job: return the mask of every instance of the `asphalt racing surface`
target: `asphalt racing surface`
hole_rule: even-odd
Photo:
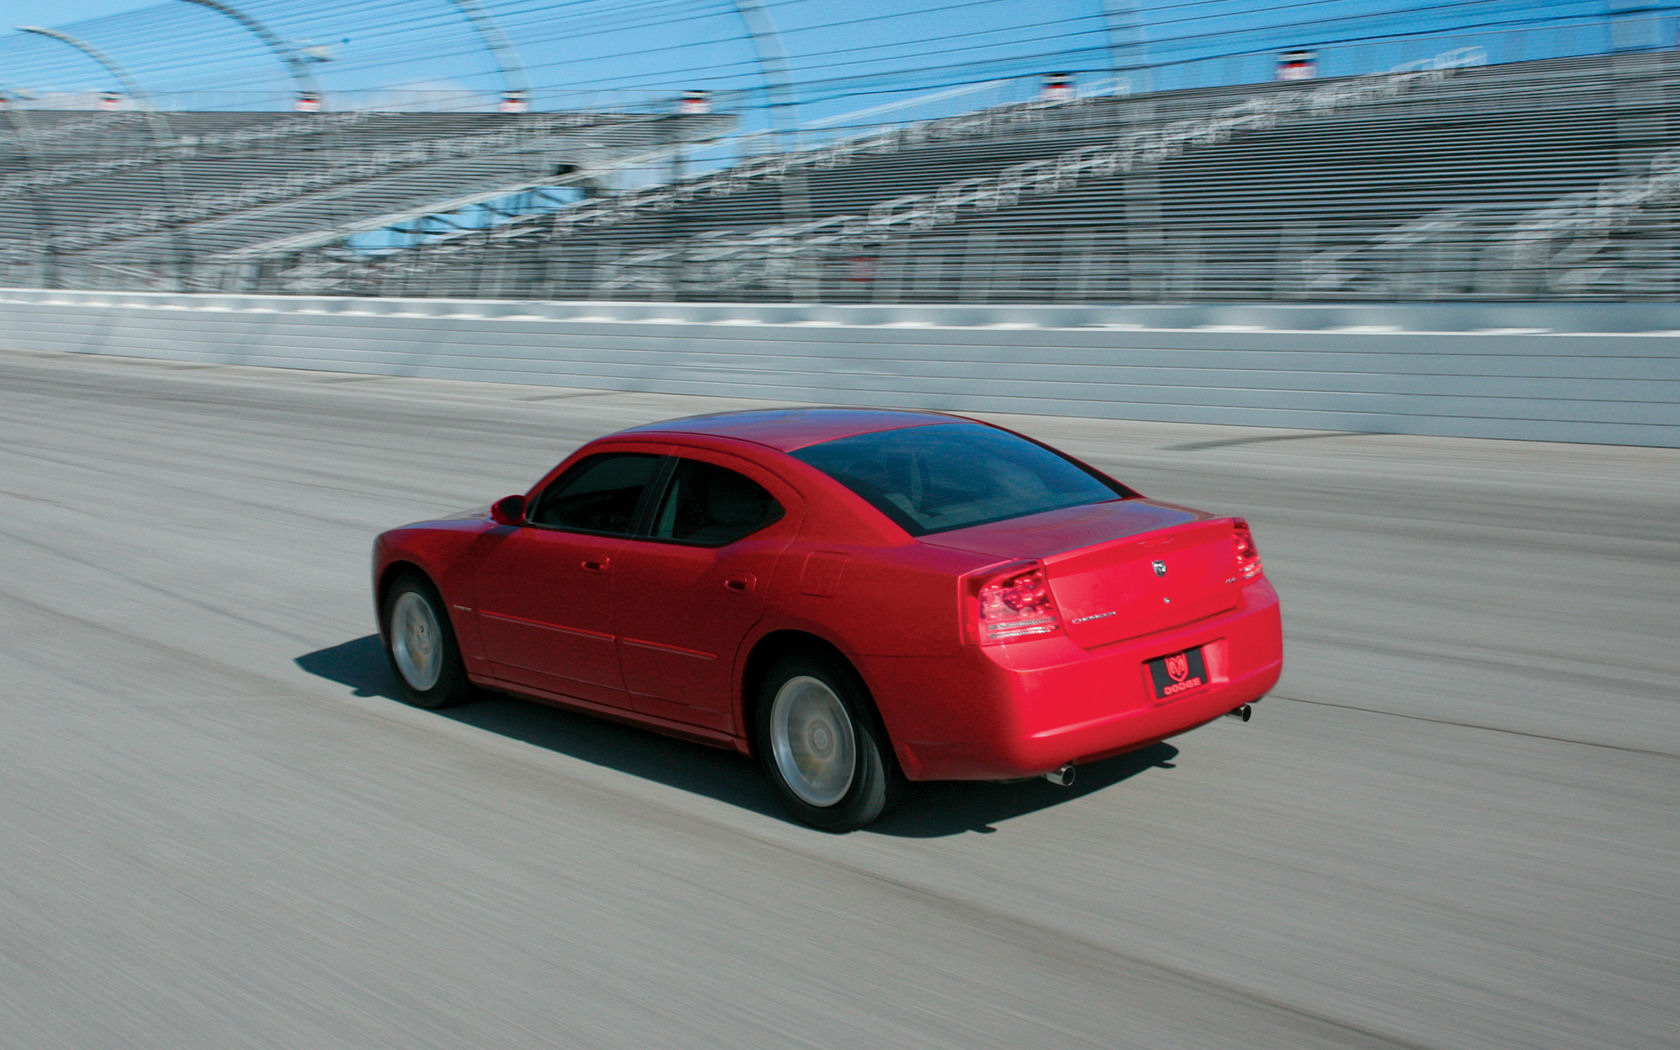
[[[1680,1043],[1680,451],[1020,418],[1005,421],[1088,458],[1149,495],[1248,515],[1286,611],[1287,671],[1248,726],[1226,719],[1146,751],[1082,769],[1076,785],[921,785],[878,826],[837,837],[792,824],[753,765],[740,757],[505,698],[435,714],[402,705],[373,636],[367,556],[377,530],[516,492],[586,438],[636,422],[733,406],[723,401],[0,352],[0,1046],[26,1048],[430,1047],[953,1048],[1671,1047]]]

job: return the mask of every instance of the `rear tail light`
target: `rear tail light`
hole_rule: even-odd
[[[1049,589],[1043,565],[1034,564],[1026,566],[1019,565],[983,581],[978,591],[977,627],[980,644],[995,644],[1019,639],[1060,633],[1063,629],[1060,615]]]
[[[1262,562],[1249,525],[1244,519],[1238,518],[1233,521],[1236,558],[1239,578],[1243,580],[1249,580],[1259,577],[1263,571]]]

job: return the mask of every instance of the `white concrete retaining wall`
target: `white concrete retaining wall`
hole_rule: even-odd
[[[817,402],[1283,427],[1680,447],[1680,306],[1673,304],[1426,304],[1330,306],[1051,307],[765,305],[320,298],[0,290],[0,344],[5,347],[351,372]]]

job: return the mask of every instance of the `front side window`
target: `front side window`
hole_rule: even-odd
[[[761,485],[734,471],[698,460],[684,459],[678,462],[652,525],[651,538],[707,546],[720,546],[742,538],[780,519],[784,512],[780,504]]]
[[[1133,492],[1050,449],[1017,435],[975,422],[919,426],[859,435],[813,445],[790,453],[851,489],[912,535],[951,530],[1075,506],[1127,498]]]
[[[638,453],[604,453],[588,457],[571,467],[543,491],[527,519],[533,524],[574,531],[611,534],[629,534],[644,489],[657,471],[664,457]]]

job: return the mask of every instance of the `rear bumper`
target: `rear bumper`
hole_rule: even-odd
[[[969,646],[960,655],[928,660],[905,658],[871,661],[863,669],[906,775],[912,780],[1005,779],[1037,775],[1070,763],[1087,762],[1147,745],[1205,723],[1267,694],[1283,670],[1281,619],[1276,591],[1263,579],[1244,587],[1238,606],[1219,615],[1166,631],[1086,651],[1062,636],[990,647]],[[1164,700],[1156,698],[1146,661],[1201,646],[1208,679]]]

